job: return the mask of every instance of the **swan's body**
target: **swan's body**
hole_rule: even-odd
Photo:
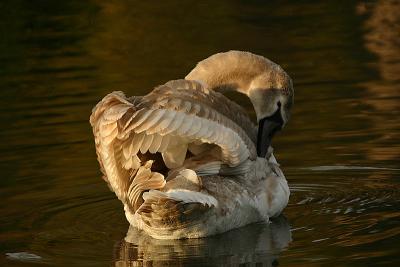
[[[122,92],[114,92],[105,97],[94,109],[91,118],[98,158],[105,179],[124,205],[126,216],[131,225],[146,232],[153,237],[163,239],[196,238],[216,234],[254,222],[268,219],[279,214],[287,204],[289,196],[289,188],[269,145],[275,129],[271,128],[275,122],[286,123],[293,95],[293,91],[290,78],[279,66],[264,58],[245,52],[232,51],[215,55],[203,61],[183,80],[172,81],[158,87],[146,96],[126,98]],[[258,136],[257,129],[240,106],[218,93],[219,89],[235,90],[247,94],[254,105],[259,123]],[[270,118],[273,123],[266,123]]]

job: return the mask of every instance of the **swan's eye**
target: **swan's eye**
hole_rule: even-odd
[[[281,106],[281,104],[280,100],[277,104],[278,108],[282,107]]]

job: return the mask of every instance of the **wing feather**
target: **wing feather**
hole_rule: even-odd
[[[169,169],[177,168],[183,165],[184,160],[185,160],[188,147],[188,144],[185,142],[181,142],[175,145],[169,145],[167,149],[163,152],[162,151],[162,156],[165,164]]]
[[[198,118],[199,117],[195,117],[193,118],[192,127],[184,134],[189,138],[190,138],[194,136],[201,130],[202,124],[202,119]]]
[[[170,136],[166,135],[164,137],[163,135],[162,143],[161,143],[159,148],[158,151],[160,152],[164,152],[168,147],[170,139]]]
[[[137,112],[137,113],[134,120],[131,122],[129,126],[126,130],[126,131],[130,132],[131,130],[136,128],[137,126],[141,124],[152,114],[154,110],[144,109],[142,109]]]
[[[151,145],[148,150],[149,150],[150,153],[156,153],[160,147],[162,143],[163,139],[163,137],[162,136],[158,134],[154,134],[154,137]]]
[[[101,169],[104,174],[104,178],[121,201],[134,213],[143,202],[141,197],[144,191],[152,189],[160,189],[166,184],[163,175],[151,171],[152,161],[146,161],[142,166],[138,157],[133,152],[139,150],[145,134],[135,134],[132,127],[129,132],[125,131],[134,124],[141,120],[145,117],[151,114],[146,111],[142,111],[140,117],[136,117],[138,109],[130,102],[126,100],[125,96],[120,92],[115,92],[108,95],[100,102],[96,106],[93,110],[90,120],[95,138],[96,150]],[[127,112],[131,116],[136,118],[131,120],[126,116]]]
[[[133,145],[131,153],[135,155],[136,154],[137,154],[142,145],[142,143],[144,139],[146,134],[144,132],[136,134],[135,132],[132,142]]]
[[[149,128],[146,132],[148,133],[146,134],[155,134],[153,133],[161,132],[169,126],[174,120],[177,113],[177,112],[169,110],[165,110],[165,111],[162,118],[160,119],[158,123]]]
[[[176,131],[182,124],[185,118],[186,114],[182,112],[176,112],[176,115],[174,119],[170,125],[164,129],[160,131],[161,134],[166,135],[171,133],[172,132]]]
[[[186,115],[184,118],[184,119],[181,126],[177,129],[176,134],[176,135],[181,136],[185,136],[187,132],[191,129],[193,122],[194,124],[194,118],[196,118],[192,115]]]
[[[161,119],[165,112],[165,110],[161,109],[157,110],[156,110],[151,113],[151,116],[147,117],[143,122],[134,128],[135,132],[138,133],[148,130],[149,128],[153,126]]]
[[[155,136],[151,134],[149,135],[145,134],[145,136],[143,140],[142,144],[140,148],[140,152],[143,154],[147,152],[151,145],[154,137]]]
[[[177,80],[158,87],[148,94],[142,97],[126,98],[122,92],[114,92],[106,96],[93,110],[90,120],[95,138],[96,150],[101,169],[107,182],[120,199],[134,212],[143,204],[142,192],[153,189],[160,189],[165,185],[164,175],[151,171],[152,161],[141,161],[138,156],[139,151],[143,154],[147,152],[153,153],[160,152],[166,166],[171,169],[181,167],[185,161],[189,144],[206,144],[220,149],[212,150],[216,155],[209,159],[211,164],[207,163],[208,158],[205,156],[200,169],[202,174],[215,174],[224,166],[225,173],[230,173],[229,168],[236,169],[231,173],[246,172],[246,166],[242,164],[249,159],[255,159],[256,155],[255,143],[256,129],[241,107],[219,93],[209,90],[196,81]],[[205,145],[198,153],[211,153]]]

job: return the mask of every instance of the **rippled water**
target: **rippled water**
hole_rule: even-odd
[[[398,1],[325,1],[317,3],[313,1],[165,1],[155,5],[145,1],[17,1],[0,2],[0,116],[1,120],[0,165],[2,171],[0,183],[0,265],[13,266],[47,265],[56,266],[102,266],[159,265],[236,266],[243,263],[262,263],[266,266],[363,266],[368,265],[395,266],[399,265],[400,207],[400,5]],[[101,179],[88,120],[92,106],[111,90],[124,90],[129,95],[139,95],[168,80],[183,77],[196,62],[216,52],[230,49],[247,50],[264,55],[281,64],[294,79],[296,94],[292,119],[287,127],[274,141],[275,150],[292,190],[290,202],[282,217],[276,219],[271,224],[259,223],[221,235],[200,240],[156,241],[130,230],[120,203]]]

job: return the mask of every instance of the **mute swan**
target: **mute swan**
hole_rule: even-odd
[[[248,52],[231,51],[213,55],[199,63],[184,79],[171,81],[156,88],[145,96],[126,97],[123,92],[112,92],[94,107],[90,119],[93,130],[98,160],[106,182],[123,203],[126,217],[131,225],[158,239],[197,238],[216,234],[279,215],[288,202],[290,192],[286,179],[277,162],[270,146],[273,135],[287,123],[294,93],[291,79],[280,66],[265,58]],[[221,90],[237,91],[248,96],[254,107],[258,123],[258,128],[254,125],[241,107],[221,94]]]

